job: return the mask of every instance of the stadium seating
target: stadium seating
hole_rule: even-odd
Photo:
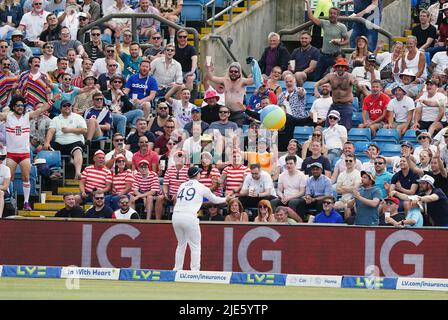
[[[357,157],[360,156],[365,155],[365,150],[367,150],[369,145],[372,142],[366,141],[356,141],[355,143],[354,141],[355,150],[355,154]]]
[[[370,128],[351,128],[348,134],[348,139],[351,141],[371,141],[371,132]]]
[[[191,1],[184,1],[183,4],[181,14],[182,18],[181,20],[185,22],[188,21],[203,21],[204,8],[203,3],[197,1],[193,1],[189,0]]]
[[[312,127],[308,127],[296,126],[294,132],[294,138],[301,142],[301,143],[309,139],[310,135],[312,135],[314,128]]]
[[[39,195],[40,185],[38,181],[38,174],[37,167],[33,165],[32,164],[30,171],[30,183],[31,187],[30,194],[31,196],[35,196]],[[17,198],[17,195],[23,195],[23,181],[22,179],[20,166],[17,166],[17,167],[12,185],[12,194],[15,194],[15,198]]]
[[[399,133],[397,129],[379,129],[377,132],[376,136],[374,139],[375,142],[391,142],[398,143],[399,141]]]
[[[353,127],[357,127],[358,125],[362,123],[362,113],[360,112],[354,112],[352,116],[352,125]]]
[[[399,144],[391,143],[387,143],[381,146],[381,155],[383,155],[387,157],[398,156],[402,155],[401,154],[401,145]]]
[[[408,129],[402,137],[401,140],[401,142],[406,141],[408,141],[412,143],[416,143],[418,142],[417,138],[416,131],[412,129]]]

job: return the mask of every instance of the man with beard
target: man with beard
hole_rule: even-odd
[[[6,107],[7,103],[12,91],[17,84],[18,77],[12,73],[10,69],[11,61],[9,58],[5,57],[0,59],[0,110]]]
[[[30,178],[30,171],[31,167],[30,156],[30,120],[39,117],[43,112],[47,111],[50,107],[46,102],[41,109],[27,113],[25,113],[25,108],[28,100],[21,96],[16,96],[11,99],[9,107],[12,112],[0,114],[0,121],[6,121],[6,144],[8,148],[6,164],[11,170],[11,178],[13,181],[18,164],[20,166],[23,184],[24,200],[23,210],[31,211],[32,209],[29,203],[29,198],[31,189]]]
[[[41,73],[39,69],[40,67],[40,57],[32,56],[28,61],[29,67],[30,65],[30,70],[22,73],[19,77],[17,89],[26,100],[28,105],[34,107],[35,104],[39,102],[43,103],[47,103],[49,100],[47,96],[47,92],[49,91],[49,87],[50,81],[46,75]]]
[[[396,191],[392,191],[391,195],[399,198],[403,200],[411,200],[411,206],[416,202],[421,203],[424,209],[424,216],[429,218],[430,225],[436,226],[447,227],[448,225],[448,214],[446,210],[448,206],[448,199],[445,193],[440,189],[434,187],[434,178],[428,175],[425,175],[419,179],[419,189],[422,195],[420,196],[415,196],[410,199],[408,195]],[[428,225],[427,223],[424,225]]]
[[[103,43],[101,39],[101,29],[98,27],[93,27],[90,32],[90,41],[84,43],[83,46],[88,57],[94,62],[98,59],[100,58],[104,58],[105,57],[105,53],[103,50]]]
[[[68,218],[80,218],[84,217],[84,211],[80,206],[76,204],[75,196],[73,193],[63,194],[64,206],[65,204],[64,208],[60,209],[55,215],[55,217]]]
[[[207,74],[207,78],[215,83],[224,85],[225,90],[225,94],[226,106],[230,109],[231,113],[229,120],[236,122],[239,127],[241,127],[243,123],[244,119],[244,111],[241,110],[241,104],[243,104],[246,91],[245,87],[254,83],[253,78],[242,78],[241,73],[241,65],[237,62],[232,62],[229,67],[226,77],[217,77],[212,74],[211,71],[212,66],[206,66]]]
[[[156,113],[157,113],[156,117],[151,118],[151,119],[148,123],[149,131],[155,134],[157,138],[159,136],[160,136],[164,134],[164,127],[166,122],[169,117],[169,109],[168,105],[164,102],[159,102],[159,103],[156,109]],[[177,121],[176,121],[174,126],[178,127]]]
[[[155,78],[149,74],[150,70],[150,61],[145,58],[140,62],[139,72],[130,76],[126,82],[126,86],[123,91],[130,97],[132,103],[138,108],[144,110],[144,118],[147,119],[151,112],[151,104],[155,97],[158,90],[158,86],[157,82]]]
[[[47,25],[46,17],[51,13],[44,10],[43,1],[41,0],[33,0],[32,4],[33,10],[23,15],[23,16],[17,29],[25,33],[25,30],[27,35],[24,41],[27,45],[34,47],[39,46],[39,36],[44,29]]]
[[[314,126],[324,126],[330,108],[333,102],[331,95],[331,87],[329,83],[323,84],[320,89],[321,97],[317,99],[315,99],[310,110],[310,116],[313,120]]]
[[[340,124],[344,125],[348,131],[352,128],[353,100],[352,86],[358,83],[353,76],[348,72],[349,68],[347,61],[343,58],[337,60],[334,66],[335,72],[327,75],[316,83],[314,91],[316,98],[320,97],[318,90],[320,86],[326,83],[331,83],[333,103],[331,106],[329,111],[336,110],[341,114]]]

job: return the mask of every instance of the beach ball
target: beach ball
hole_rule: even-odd
[[[282,128],[285,124],[286,122],[286,115],[282,108],[276,105],[269,105],[262,109],[260,113],[260,119],[264,127],[271,130],[278,130]]]

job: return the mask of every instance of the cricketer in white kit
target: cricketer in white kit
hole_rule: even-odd
[[[176,198],[176,203],[173,211],[172,222],[178,243],[175,256],[175,265],[174,270],[183,270],[185,251],[188,242],[191,253],[191,258],[190,269],[193,271],[200,271],[201,246],[201,235],[199,221],[197,214],[201,207],[203,202],[203,198],[207,198],[210,202],[218,204],[225,203],[230,197],[223,198],[215,196],[210,189],[199,182],[201,169],[197,167],[191,167],[188,172],[189,181],[185,182],[179,187]]]

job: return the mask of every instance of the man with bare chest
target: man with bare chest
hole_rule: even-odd
[[[344,125],[348,131],[352,127],[353,101],[352,86],[358,81],[348,72],[349,66],[345,59],[342,58],[337,60],[334,66],[335,72],[327,75],[315,84],[314,94],[317,98],[321,97],[318,91],[318,87],[326,83],[331,83],[333,103],[328,111],[336,110],[341,114],[340,124]]]
[[[244,119],[244,111],[242,111],[241,106],[244,102],[244,96],[246,92],[245,87],[254,83],[252,78],[243,78],[241,75],[241,65],[237,62],[233,62],[228,69],[227,75],[224,77],[218,77],[214,76],[211,72],[212,66],[206,66],[208,79],[218,84],[224,85],[224,91],[226,106],[230,109],[231,113],[229,120],[236,122],[239,127],[241,127],[243,123]]]

